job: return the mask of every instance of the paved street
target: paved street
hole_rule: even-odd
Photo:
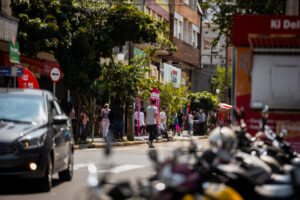
[[[122,180],[126,180],[130,179],[132,183],[139,179],[147,177],[153,173],[152,165],[148,157],[148,146],[144,144],[136,145],[120,147],[114,147],[112,155],[109,159],[106,159],[103,153],[103,149],[97,149],[75,150],[75,156],[74,177],[72,182],[60,182],[57,175],[54,176],[54,185],[50,193],[42,193],[38,191],[38,185],[34,182],[23,182],[18,180],[11,183],[1,180],[0,190],[0,200],[30,200],[34,199],[45,200],[59,199],[68,200],[79,200],[85,192],[86,181],[88,172],[86,167],[90,163],[94,163],[97,167],[101,175],[105,172],[110,172],[111,175],[108,180],[113,183]],[[171,155],[173,150],[184,145],[189,145],[189,142],[185,141],[174,141],[176,142],[160,143],[156,143],[155,146],[158,152],[159,158],[163,159]],[[196,140],[198,144],[204,147],[208,146],[207,139]],[[112,167],[108,165],[112,163]]]

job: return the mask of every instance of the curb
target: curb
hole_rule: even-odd
[[[75,150],[91,149],[94,148],[104,148],[106,147],[106,143],[101,143],[99,144],[93,143],[89,144],[75,144],[74,147]],[[112,146],[129,146],[142,144],[146,144],[149,142],[146,140],[142,141],[134,141],[122,142],[118,142],[112,143]],[[188,138],[178,139],[174,138],[169,141],[167,141],[167,139],[154,140],[153,143],[163,143],[167,142],[182,141],[189,141],[192,139]],[[204,139],[208,138],[208,136],[200,136],[196,139]]]

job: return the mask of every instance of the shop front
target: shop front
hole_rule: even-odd
[[[42,89],[47,89],[45,90],[53,91],[53,83],[50,78],[49,73],[50,75],[50,69],[55,66],[59,66],[58,62],[54,62],[38,59],[34,59],[20,56],[20,62],[19,66],[21,66],[25,68],[31,72],[38,82],[39,88]],[[60,81],[56,83],[56,96],[60,98],[62,98],[66,97],[67,91],[63,83],[63,81]],[[0,52],[0,66],[5,67],[10,67],[14,65],[9,61],[9,55],[8,53]],[[0,84],[1,87],[7,87],[7,86],[9,82],[9,77],[1,77]],[[12,86],[12,84],[9,85]]]
[[[287,140],[291,142],[295,150],[300,151],[300,125],[300,95],[299,91],[300,87],[300,36],[300,16],[267,16],[240,15],[234,16],[233,25],[233,36],[232,41],[234,45],[233,58],[233,106],[239,108],[243,107],[245,111],[246,122],[248,130],[252,135],[260,130],[261,115],[261,111],[267,104],[270,109],[269,118],[267,124],[275,131],[280,132],[284,127],[288,132],[288,136]]]

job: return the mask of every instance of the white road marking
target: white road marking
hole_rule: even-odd
[[[139,148],[112,148],[113,152],[115,149],[116,151],[119,150],[137,150]]]
[[[99,173],[105,173],[107,172],[117,174],[117,173],[121,173],[126,171],[135,170],[133,169],[138,169],[146,167],[145,165],[126,164],[125,165],[121,165],[114,167],[110,169],[102,170],[98,170]],[[88,165],[92,163],[77,163],[79,164],[74,164],[74,170],[79,170],[77,169],[86,168],[87,170]]]
[[[146,167],[145,165],[136,165],[130,164],[127,164],[123,165],[117,166],[111,169],[107,170],[98,170],[99,173],[104,173],[108,172],[113,173],[115,174],[120,173],[127,171],[134,170],[134,169],[138,169]]]
[[[81,168],[88,168],[86,167],[90,164],[88,163],[77,163],[79,164],[74,164],[74,165],[73,169],[76,170],[80,169]]]

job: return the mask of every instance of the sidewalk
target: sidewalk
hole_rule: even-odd
[[[105,138],[95,137],[93,142],[91,137],[89,137],[86,143],[78,144],[74,144],[75,150],[93,148],[103,148],[107,145],[104,139]],[[169,132],[169,135],[170,141],[167,141],[167,139],[163,138],[160,136],[159,135],[158,140],[154,140],[153,143],[171,142],[176,141],[189,141],[192,139],[203,139],[208,137],[206,136],[189,136],[187,132],[185,130],[181,136],[172,136]],[[135,136],[134,141],[128,141],[126,137],[127,136],[122,137],[125,139],[122,143],[121,141],[116,141],[112,142],[112,146],[125,146],[143,144],[147,144],[148,142],[148,136],[138,136],[140,137]]]

